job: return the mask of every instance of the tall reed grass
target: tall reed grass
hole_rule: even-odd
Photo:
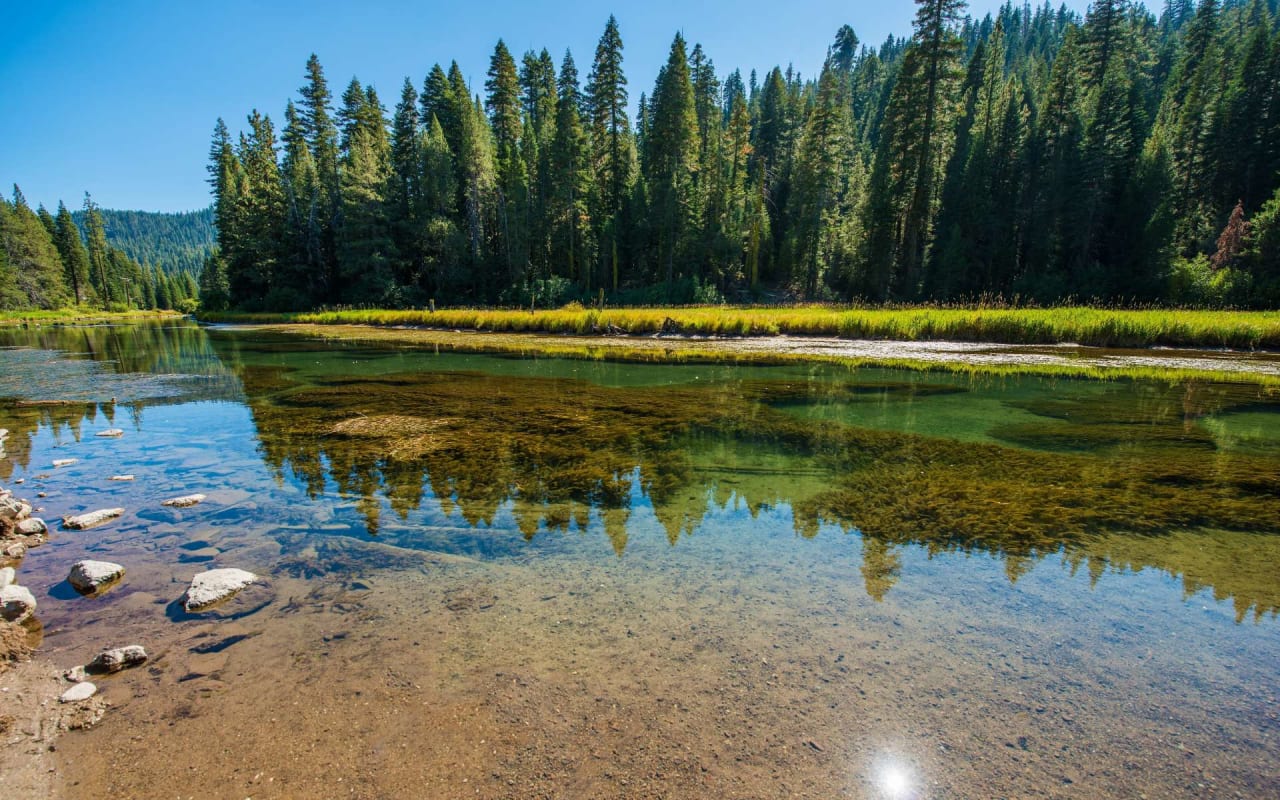
[[[1029,309],[909,307],[893,308],[846,308],[826,306],[770,307],[714,307],[588,309],[573,307],[541,311],[476,309],[414,310],[343,310],[272,314],[204,314],[201,318],[215,322],[350,324],[512,332],[532,332],[586,335],[608,333],[647,335],[665,332],[697,336],[758,336],[787,335],[900,340],[944,340],[1020,344],[1072,343],[1103,347],[1148,347],[1153,346],[1244,349],[1280,349],[1280,311],[1176,310],[1118,310],[1083,307]]]

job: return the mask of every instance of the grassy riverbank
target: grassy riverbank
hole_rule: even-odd
[[[1149,310],[1113,310],[1079,307],[1040,309],[942,308],[921,307],[858,309],[823,306],[796,307],[704,307],[607,309],[600,311],[570,307],[545,311],[454,309],[434,311],[347,310],[268,314],[204,314],[201,318],[214,322],[286,323],[403,326],[516,333],[558,333],[565,334],[620,333],[644,336],[664,331],[697,336],[757,336],[788,335],[912,341],[940,340],[1016,344],[1047,344],[1070,343],[1101,347],[1166,347],[1256,349],[1280,349],[1280,312]]]
[[[111,312],[97,309],[75,308],[45,310],[0,311],[0,326],[82,324],[91,324],[121,322],[137,322],[170,318],[180,318],[181,314],[171,311],[143,311]]]

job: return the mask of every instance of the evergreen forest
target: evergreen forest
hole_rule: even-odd
[[[157,266],[167,273],[191,273],[198,276],[215,245],[216,236],[212,207],[196,211],[168,213],[125,210],[99,209],[106,232],[107,241],[138,263]],[[72,216],[80,226],[84,235],[88,235],[85,211],[72,211]]]
[[[0,311],[22,311],[85,307],[119,311],[138,309],[167,309],[194,312],[198,293],[196,269],[163,270],[156,263],[140,262],[109,242],[105,213],[101,211],[87,194],[78,224],[73,214],[60,202],[55,216],[42,206],[32,210],[19,188],[14,186],[12,201],[0,197]]]
[[[219,250],[200,278],[206,306],[278,310],[341,306],[418,307],[432,303],[547,307],[575,299],[623,304],[753,301],[961,302],[983,300],[1274,307],[1280,302],[1280,29],[1276,0],[1169,0],[1159,13],[1126,0],[1096,0],[1083,17],[1063,7],[1006,4],[998,13],[975,20],[962,0],[918,0],[912,35],[869,46],[848,25],[833,33],[820,75],[806,77],[779,65],[764,74],[718,71],[711,54],[677,34],[651,87],[639,87],[625,74],[623,34],[611,16],[582,76],[572,53],[530,52],[517,56],[498,40],[483,86],[469,86],[456,63],[405,80],[390,110],[375,88],[354,79],[336,96],[314,54],[279,124],[255,109],[235,135],[221,119],[215,127],[209,163]]]

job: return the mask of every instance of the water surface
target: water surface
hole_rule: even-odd
[[[120,521],[86,533],[59,532],[20,566],[39,599],[45,655],[72,663],[99,645],[136,638],[161,653],[148,670],[110,679],[104,689],[117,707],[100,728],[60,743],[69,796],[104,789],[131,794],[280,797],[347,787],[353,796],[662,797],[1272,797],[1280,794],[1275,764],[1280,666],[1280,394],[1248,383],[1107,382],[801,365],[762,367],[634,364],[475,355],[173,325],[0,331],[0,427],[11,429],[0,482],[43,497],[46,518],[113,504],[129,509]],[[219,612],[192,619],[172,605],[193,573],[209,566],[248,567],[268,580]],[[99,599],[77,598],[62,581],[70,562],[87,555],[127,564],[126,583]],[[160,500],[198,490],[210,500],[184,511],[160,507]],[[120,440],[92,436],[108,426],[127,430]]]

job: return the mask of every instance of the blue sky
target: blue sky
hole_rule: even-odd
[[[549,5],[501,0],[445,3],[319,0],[271,3],[230,0],[210,2],[119,0],[108,2],[37,0],[8,4],[0,31],[0,187],[6,195],[16,181],[31,204],[81,206],[85,190],[106,208],[176,211],[204,207],[209,201],[204,170],[213,124],[220,115],[235,132],[255,107],[280,120],[286,100],[296,95],[309,53],[317,53],[336,96],[354,75],[376,86],[386,106],[394,107],[405,75],[419,86],[432,64],[456,59],[475,90],[482,92],[489,57],[498,38],[503,38],[518,59],[525,50],[548,48],[558,65],[566,47],[571,48],[583,80],[609,13],[617,15],[625,47],[625,69],[633,102],[650,88],[677,29],[706,49],[721,76],[735,68],[763,70],[792,62],[806,76],[819,69],[827,46],[840,24],[851,24],[864,42],[879,44],[888,34],[909,35],[913,0],[883,0],[874,3],[827,0],[665,0],[607,5],[569,0]],[[976,15],[998,7],[998,0],[973,0],[970,11]],[[1068,0],[1068,5],[1082,11],[1086,0]]]

